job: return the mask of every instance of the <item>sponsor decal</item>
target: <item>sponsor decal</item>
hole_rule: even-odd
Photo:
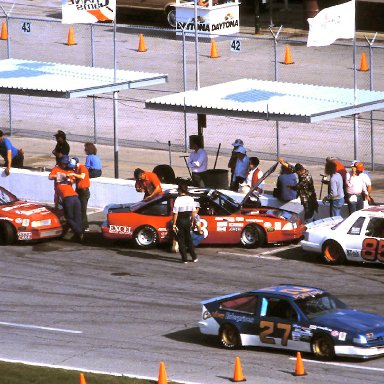
[[[225,319],[230,320],[237,322],[254,323],[254,321],[253,317],[246,316],[244,315],[240,315],[232,313],[228,313],[225,315]]]
[[[307,341],[311,339],[313,333],[310,329],[303,327],[298,327],[300,328],[295,328],[292,332],[292,339],[295,341],[304,340],[302,341]]]
[[[228,229],[230,230],[228,231],[241,232],[242,230],[242,228],[236,227],[232,227]]]
[[[269,222],[265,222],[264,225],[265,228],[269,228],[272,227],[272,224]]]
[[[318,329],[319,330],[323,330],[328,332],[332,332],[332,329],[331,329],[327,327],[320,326],[314,325],[310,325],[309,328],[314,330]]]
[[[346,339],[346,337],[347,333],[345,332],[340,332],[339,335],[338,340],[341,341],[345,341]]]
[[[331,333],[331,336],[335,337],[339,336],[339,332],[337,330],[333,330]]]
[[[109,225],[109,233],[115,234],[119,234],[132,235],[132,227],[123,226],[115,225]]]
[[[276,222],[274,226],[275,230],[281,230],[282,228],[282,226],[280,222]]]
[[[266,231],[268,232],[272,232],[276,230],[273,228],[267,228]]]
[[[19,232],[18,235],[18,240],[31,240],[32,238],[32,232]]]
[[[228,223],[226,222],[217,222],[217,227],[227,227]]]
[[[260,219],[246,219],[246,222],[250,222],[250,223],[254,222],[258,222],[262,223],[264,221]]]
[[[16,218],[15,221],[15,223],[20,224],[22,223],[23,219],[21,218]]]
[[[347,249],[346,252],[347,256],[354,257],[358,257],[360,256],[360,252],[356,250]]]
[[[209,311],[204,311],[202,316],[203,320],[207,320],[208,319],[212,316],[211,315]]]
[[[235,227],[242,228],[244,224],[242,223],[229,223],[230,228],[231,227]]]
[[[243,222],[244,221],[244,217],[235,217],[235,220],[239,222]]]
[[[227,231],[227,227],[217,227],[217,232],[226,232]]]
[[[234,222],[235,220],[235,218],[233,217],[215,217],[215,220],[218,221]]]
[[[210,315],[214,318],[224,319],[225,317],[225,315],[224,314],[217,311],[214,312]]]
[[[198,22],[197,27],[198,31],[211,32],[228,29],[232,28],[239,27],[239,20],[235,19],[232,15],[228,15],[224,17],[224,21],[213,24],[211,26],[208,24],[204,24],[205,20],[201,18],[197,20]],[[194,18],[189,22],[178,21],[177,26],[178,29],[182,29],[186,31],[195,31],[195,25]]]

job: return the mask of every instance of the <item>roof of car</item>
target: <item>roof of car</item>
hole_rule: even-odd
[[[379,205],[375,206],[371,206],[360,211],[358,212],[364,212],[368,214],[372,213],[379,214],[384,214],[384,205]]]
[[[282,285],[273,286],[260,289],[253,291],[255,292],[259,292],[275,294],[294,298],[295,299],[302,298],[310,296],[314,296],[325,293],[325,291],[321,289],[313,287],[307,286],[292,285],[286,284],[280,284]]]

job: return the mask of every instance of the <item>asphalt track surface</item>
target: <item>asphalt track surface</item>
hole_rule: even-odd
[[[64,239],[33,244],[2,247],[0,263],[0,294],[2,306],[0,317],[1,360],[16,361],[75,369],[116,373],[122,375],[157,378],[159,363],[164,361],[169,379],[182,382],[214,384],[228,383],[233,377],[235,356],[240,357],[244,375],[249,383],[296,383],[299,379],[319,383],[381,383],[384,370],[383,358],[366,361],[339,359],[333,362],[319,362],[304,354],[304,366],[308,374],[304,379],[293,376],[295,368],[295,352],[250,348],[235,351],[223,350],[215,340],[200,335],[197,326],[201,314],[200,301],[214,296],[243,291],[281,283],[302,284],[325,288],[353,307],[384,315],[382,300],[384,273],[382,266],[369,266],[351,265],[332,267],[323,265],[313,255],[305,254],[296,245],[276,246],[252,250],[247,250],[240,247],[202,247],[198,249],[199,262],[184,265],[177,254],[170,253],[167,248],[152,250],[139,250],[126,243],[115,243],[102,239],[98,229],[100,215],[91,216],[92,232],[87,234],[85,244],[76,244]]]

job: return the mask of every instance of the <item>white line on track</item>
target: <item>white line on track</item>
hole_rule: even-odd
[[[365,366],[356,365],[341,363],[333,362],[329,362],[319,361],[313,360],[303,359],[303,361],[310,363],[320,364],[336,366],[340,367],[357,369],[366,370],[377,371],[384,372],[384,368],[369,367]],[[294,357],[290,357],[290,360],[296,360],[296,358]]]
[[[0,322],[0,325],[13,327],[27,329],[34,329],[51,331],[65,333],[79,334],[84,333],[81,331],[64,329],[48,327],[32,325],[28,324],[21,324],[5,322]]]
[[[282,259],[280,257],[272,256],[264,256],[264,253],[258,255],[252,254],[245,254],[241,253],[227,252],[219,251],[218,254],[227,255],[237,256],[248,257],[256,258],[261,259],[273,260],[277,261]]]

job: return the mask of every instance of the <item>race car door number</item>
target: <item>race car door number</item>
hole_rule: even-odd
[[[364,260],[372,262],[373,261],[378,261],[382,263],[384,263],[384,240],[379,240],[375,238],[365,238],[362,244],[361,256]]]
[[[260,333],[260,341],[264,343],[271,344],[276,344],[276,342],[274,338],[270,336],[274,331],[275,329],[275,323],[270,321],[260,321],[260,329],[263,329]],[[284,331],[284,333],[281,339],[281,345],[283,346],[287,346],[289,336],[292,328],[291,324],[283,323],[277,323],[276,328]]]

